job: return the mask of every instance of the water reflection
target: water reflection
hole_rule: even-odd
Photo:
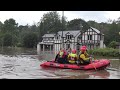
[[[100,78],[105,79],[109,79],[107,78],[111,75],[110,74],[107,70],[102,70],[98,71],[92,70],[87,71],[79,70],[75,71],[77,70],[71,70],[73,71],[70,70],[69,72],[65,72],[65,75],[68,75],[69,77],[66,78],[70,79],[68,78],[73,79],[96,79]],[[63,72],[62,73],[63,75]],[[71,75],[72,76],[70,76],[70,75]]]

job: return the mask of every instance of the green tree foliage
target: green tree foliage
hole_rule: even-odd
[[[83,32],[89,29],[90,27],[88,23],[82,19],[74,19],[70,21],[69,21],[67,25],[68,30],[81,30],[81,28]]]
[[[1,32],[0,34],[0,46],[3,47],[4,41],[3,43],[4,37],[4,36]]]
[[[114,48],[115,49],[118,44],[118,42],[114,41],[113,41],[107,46],[110,48]]]
[[[99,23],[98,23],[94,21],[91,21],[91,20],[86,23],[90,24],[88,25],[95,28],[100,29],[100,27]]]
[[[17,42],[17,37],[18,33],[17,26],[18,25],[14,19],[10,18],[9,20],[5,20],[3,25],[0,21],[0,31],[1,35],[0,35],[2,38],[0,40],[1,44],[5,46],[15,46],[15,45]]]
[[[12,46],[12,35],[8,33],[6,33],[5,35],[4,33],[3,44],[5,46]]]
[[[109,25],[108,29],[109,30],[104,33],[105,35],[105,44],[108,45],[113,41],[119,42],[120,41],[120,37],[118,33],[119,33],[120,29],[119,25],[114,21],[113,21],[111,25]]]
[[[3,24],[0,20],[0,32],[1,32],[3,28]]]
[[[5,33],[5,34],[1,36],[1,42],[2,40],[1,44],[5,46],[16,46],[17,41],[18,43],[18,38],[16,36],[9,33]]]
[[[40,28],[39,34],[40,32],[39,36],[40,42],[42,40],[42,36],[46,33],[57,33],[59,31],[66,30],[67,26],[66,28],[67,21],[66,23],[66,18],[65,17],[61,18],[59,14],[55,11],[51,12],[49,12],[43,15],[43,16],[40,21],[39,30]]]
[[[23,43],[24,47],[31,48],[36,47],[38,41],[38,37],[37,37],[36,33],[30,33],[32,32],[28,33],[23,37]]]
[[[17,25],[18,25],[14,19],[10,18],[9,20],[4,21],[4,23],[2,31],[5,32],[13,33],[17,31],[15,31],[17,27]]]

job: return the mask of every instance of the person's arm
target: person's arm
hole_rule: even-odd
[[[57,61],[58,55],[58,53],[55,58],[55,61]]]
[[[85,58],[85,55],[83,54],[81,54],[80,57],[81,58],[84,60],[88,60],[90,58]]]
[[[69,61],[70,55],[69,53],[67,58]]]
[[[78,60],[78,56],[76,54],[76,62]]]
[[[86,56],[89,57],[89,53],[88,55],[87,51],[85,51]]]

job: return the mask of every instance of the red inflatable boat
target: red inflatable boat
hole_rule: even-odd
[[[96,60],[93,62],[87,65],[83,65],[69,64],[62,64],[56,63],[52,60],[53,61],[47,61],[42,64],[39,65],[42,67],[51,67],[58,68],[71,69],[85,70],[98,69],[103,69],[110,65],[110,61],[106,59],[99,59],[101,60]]]

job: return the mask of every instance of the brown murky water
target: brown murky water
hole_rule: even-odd
[[[18,48],[14,49],[8,48],[3,48],[5,49],[0,49],[0,79],[62,79],[60,78],[65,79],[120,79],[120,60],[118,59],[111,59],[110,57],[111,62],[111,66],[104,70],[101,70],[97,71],[93,70],[86,71],[80,70],[62,69],[52,68],[43,68],[39,65],[45,61],[53,59],[55,56],[56,55],[52,52],[46,52],[42,53],[39,55],[37,55],[36,49],[24,49]],[[106,58],[109,59],[109,57]],[[102,58],[101,56],[100,58]]]

